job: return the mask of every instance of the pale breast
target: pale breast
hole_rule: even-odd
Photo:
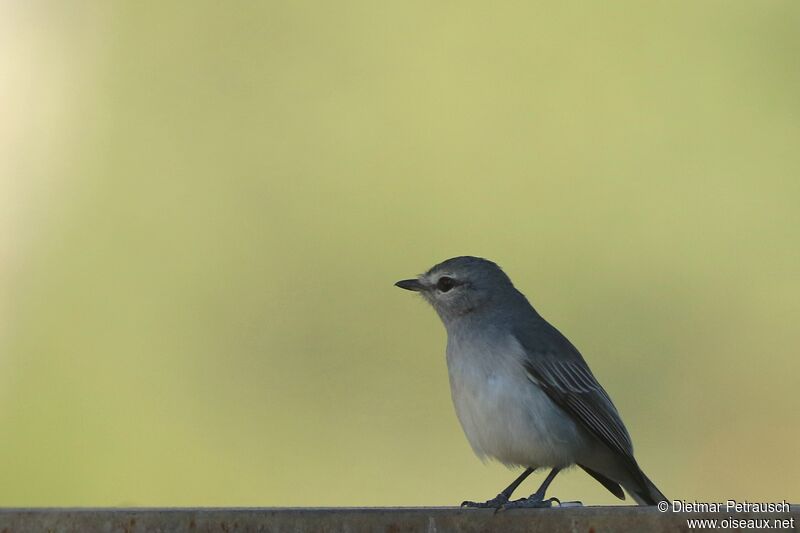
[[[573,462],[577,452],[583,445],[583,434],[576,426],[547,396],[541,389],[529,380],[521,364],[522,348],[513,337],[493,335],[480,338],[471,335],[465,338],[452,337],[448,339],[447,360],[453,401],[458,418],[473,450],[481,458],[492,458],[509,465],[536,466],[567,466]],[[487,337],[503,340],[490,342]]]

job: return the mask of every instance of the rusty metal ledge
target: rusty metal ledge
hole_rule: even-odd
[[[0,509],[0,533],[47,532],[69,533],[76,532],[265,532],[276,533],[317,532],[321,533],[336,532],[482,532],[495,531],[511,533],[544,531],[561,532],[646,531],[650,532],[689,531],[687,519],[717,519],[734,518],[738,520],[779,519],[789,528],[772,530],[796,531],[800,522],[800,507],[794,504],[788,513],[773,514],[753,513],[661,513],[654,507],[615,506],[516,510],[495,514],[491,511],[453,508],[113,508],[44,508]]]

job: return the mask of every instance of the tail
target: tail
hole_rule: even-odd
[[[634,486],[623,485],[627,491],[639,505],[655,505],[662,501],[669,501],[668,499],[640,469],[639,471],[640,477],[639,483]]]

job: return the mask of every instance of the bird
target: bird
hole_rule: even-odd
[[[487,259],[471,256],[459,256],[442,261],[417,277],[396,282],[397,287],[419,293],[436,311],[447,331],[446,359],[452,399],[458,419],[475,454],[483,460],[494,459],[512,468],[524,468],[523,473],[495,497],[485,501],[464,501],[462,507],[505,509],[551,507],[562,502],[556,497],[545,498],[547,489],[561,470],[577,465],[619,499],[625,499],[624,489],[640,505],[655,505],[668,499],[642,471],[634,457],[632,441],[612,400],[594,376],[580,352],[562,333],[542,317],[497,264]],[[549,473],[537,491],[526,498],[511,501],[512,492],[532,473],[539,468],[550,468]]]

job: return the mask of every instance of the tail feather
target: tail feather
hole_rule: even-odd
[[[668,499],[654,484],[640,469],[641,479],[641,483],[637,484],[637,486],[631,487],[625,486],[626,489],[637,503],[641,505],[656,505],[661,501],[668,501]]]
[[[625,495],[620,485],[602,474],[583,465],[578,465],[588,474],[600,483],[615,496],[621,500],[625,500]]]

